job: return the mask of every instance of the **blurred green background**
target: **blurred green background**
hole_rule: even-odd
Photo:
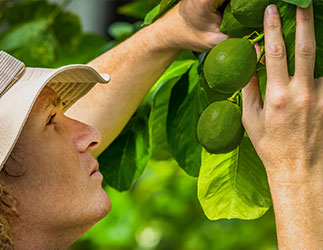
[[[226,220],[210,221],[205,217],[197,198],[197,178],[190,177],[182,171],[172,159],[168,161],[150,161],[142,177],[137,180],[130,191],[120,193],[108,187],[105,188],[112,201],[112,211],[107,217],[95,226],[71,247],[70,250],[172,250],[272,250],[277,249],[274,219],[272,209],[263,217],[254,221]],[[27,66],[50,67],[56,67],[73,63],[86,63],[100,54],[112,48],[140,29],[144,16],[160,1],[156,0],[77,0],[69,1],[53,0],[49,1],[41,0],[0,0],[0,48],[10,53],[25,62]]]

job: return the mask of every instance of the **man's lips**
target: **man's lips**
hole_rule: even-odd
[[[99,164],[96,160],[95,163],[92,169],[91,175],[98,171],[99,168]]]

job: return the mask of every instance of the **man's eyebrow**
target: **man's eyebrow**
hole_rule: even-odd
[[[49,98],[48,101],[47,105],[44,107],[44,111],[47,111],[50,107],[52,104],[54,107],[58,107],[59,105],[62,101],[60,97],[58,96],[57,98],[53,99],[54,98]]]

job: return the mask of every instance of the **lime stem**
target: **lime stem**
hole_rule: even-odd
[[[238,105],[240,108],[242,112],[242,93],[240,90],[238,98]]]
[[[236,100],[237,95],[239,95],[240,91],[240,90],[236,92],[229,98],[226,100],[233,102],[233,103],[237,103]]]
[[[244,38],[248,40],[249,39],[255,34],[256,34],[258,38],[259,34],[257,31],[255,31],[250,34],[244,37]]]
[[[253,45],[257,42],[263,39],[264,37],[264,33],[260,34],[259,36],[252,40],[249,40]]]
[[[265,52],[264,48],[262,48],[261,51],[261,53],[258,59],[257,58],[257,63],[259,63],[263,56],[264,56]]]

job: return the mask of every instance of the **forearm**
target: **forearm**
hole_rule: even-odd
[[[196,51],[208,51],[220,42],[228,38],[228,36],[219,32],[219,27],[221,23],[222,17],[215,9],[222,4],[225,0],[208,0],[202,1],[189,0],[185,1],[181,1],[160,18],[153,24],[141,30],[129,39],[113,49],[91,62],[90,65],[102,73],[107,73],[111,75],[111,82],[105,86],[98,85],[92,89],[89,93],[70,108],[66,114],[71,117],[93,126],[99,130],[103,136],[102,144],[92,153],[96,156],[100,154],[119,134],[137,108],[144,97],[152,86],[181,51],[185,49]]]
[[[321,173],[311,174],[307,174],[306,177],[298,179],[294,178],[292,181],[286,182],[285,180],[287,176],[274,177],[269,175],[269,183],[271,191],[275,214],[279,250],[292,250],[296,249],[303,250],[321,250],[323,246],[323,178],[323,173],[320,169]]]
[[[155,24],[139,31],[133,36],[116,47],[97,58],[88,64],[101,73],[108,73],[111,77],[111,81],[106,85],[97,85],[84,97],[69,110],[67,114],[98,129],[103,134],[103,140],[100,146],[94,153],[97,156],[113,141],[124,127],[152,86],[181,51],[180,49],[166,47],[168,41],[163,40],[167,36],[163,36],[163,25]]]

